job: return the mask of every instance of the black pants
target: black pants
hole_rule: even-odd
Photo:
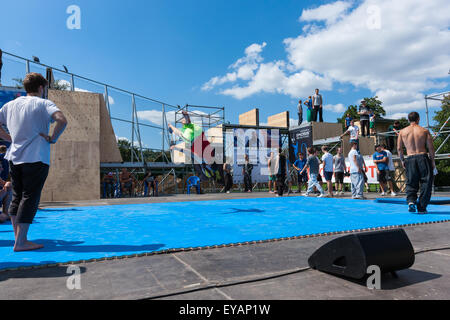
[[[247,174],[245,174],[244,177],[244,185],[246,193],[248,191],[252,191],[252,185],[251,176]]]
[[[232,175],[230,173],[226,173],[224,178],[225,182],[225,192],[227,192],[231,190],[233,183]]]
[[[286,175],[277,174],[277,192],[279,196],[282,196],[284,192],[285,185]]]
[[[12,201],[9,210],[9,214],[16,217],[16,223],[27,223],[31,224],[37,211],[40,200],[42,190],[48,175],[49,170],[49,166],[41,162],[20,164],[15,165],[10,161],[10,168],[12,187],[13,192]]]
[[[370,124],[369,120],[360,120],[361,126],[361,133],[363,137],[369,136],[370,138],[370,133],[369,128],[370,128],[369,124]]]
[[[417,204],[418,211],[425,210],[430,201],[434,177],[431,162],[427,154],[408,156],[405,162],[407,182],[406,187],[407,202]],[[420,196],[417,202],[417,194],[420,187]]]
[[[311,113],[311,121],[313,122],[317,122],[317,118],[320,107],[321,106],[313,106]]]
[[[299,127],[302,123],[303,121],[303,114],[302,113],[298,113],[298,118],[299,116],[298,122]]]

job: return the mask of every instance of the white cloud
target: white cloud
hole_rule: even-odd
[[[395,113],[391,115],[386,116],[388,117],[386,118],[398,120],[399,119],[403,118],[407,118],[408,114],[409,113]]]
[[[298,37],[284,39],[286,59],[263,62],[262,52],[267,43],[252,45],[245,50],[245,56],[230,66],[230,72],[224,76],[213,78],[204,87],[210,89],[221,86],[219,93],[239,99],[244,99],[259,93],[283,94],[292,97],[300,97],[310,95],[315,87],[325,91],[332,90],[334,83],[349,84],[361,89],[368,89],[382,100],[388,114],[403,113],[408,110],[425,108],[423,92],[448,87],[448,72],[450,57],[450,20],[448,16],[449,5],[448,0],[425,1],[421,0],[366,0],[364,1],[338,1],[323,5],[316,8],[303,10],[299,21],[306,24]],[[338,104],[328,107],[334,110],[341,110]],[[230,77],[229,73],[236,75]]]
[[[332,104],[327,104],[322,107],[326,110],[329,111],[336,113],[343,113],[347,108],[341,103],[337,104],[334,105]]]
[[[300,16],[299,21],[325,21],[329,24],[334,22],[343,16],[344,12],[348,10],[351,6],[351,3],[342,1],[338,1],[330,4],[326,4],[314,9],[303,10],[301,17]]]

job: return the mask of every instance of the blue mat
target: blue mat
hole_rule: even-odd
[[[0,269],[103,258],[158,251],[168,249],[198,247],[332,232],[418,223],[442,221],[450,219],[450,206],[430,206],[426,215],[409,214],[406,207],[392,204],[358,200],[322,198],[285,197],[283,198],[268,198],[189,202],[125,205],[48,209],[39,211],[34,224],[30,227],[29,240],[46,245],[42,250],[14,253],[13,248],[14,238],[11,223],[0,224]]]
[[[400,204],[407,205],[407,200],[405,199],[391,198],[379,198],[374,201],[381,203],[385,203]],[[450,198],[440,197],[435,197],[430,199],[430,204],[441,205],[446,205],[450,204]]]

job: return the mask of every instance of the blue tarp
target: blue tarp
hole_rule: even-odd
[[[43,249],[34,251],[17,253],[13,252],[14,236],[10,222],[0,225],[0,269],[22,266],[66,262],[119,256],[170,249],[208,246],[313,234],[429,222],[436,222],[450,219],[450,207],[446,206],[431,205],[428,209],[429,213],[425,215],[412,214],[407,211],[407,206],[371,201],[324,198],[286,197],[282,198],[267,198],[167,203],[144,204],[48,209],[38,211],[34,224],[30,226],[29,240],[46,245]]]

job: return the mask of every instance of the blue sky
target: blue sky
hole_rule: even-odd
[[[238,123],[238,114],[256,107],[260,108],[260,121],[265,123],[268,116],[288,109],[296,120],[296,101],[309,95],[316,86],[322,89],[326,104],[325,121],[334,122],[342,113],[343,108],[363,98],[377,94],[383,97],[388,114],[397,118],[416,108],[425,119],[423,94],[449,90],[448,79],[450,37],[449,36],[448,1],[435,0],[426,2],[415,0],[389,2],[384,0],[358,1],[291,1],[227,0],[107,1],[65,0],[39,1],[31,0],[22,2],[3,0],[0,15],[0,49],[25,57],[38,56],[43,63],[58,67],[66,64],[71,72],[175,105],[193,104],[226,107],[226,121]],[[69,15],[65,12],[69,5],[77,5],[81,10],[81,30],[69,30],[65,25]],[[127,98],[112,94],[117,115],[132,117],[125,104]],[[139,111],[160,110],[157,106],[143,104]],[[149,145],[157,148],[160,138],[154,138],[158,143],[147,140]],[[155,120],[143,113],[142,122]],[[5,61],[3,83],[8,82]],[[218,81],[214,85],[204,86],[215,77]],[[119,129],[118,136],[127,135],[126,130]],[[240,73],[239,67],[246,67],[247,74]],[[97,90],[86,85],[85,89]],[[228,74],[231,80],[224,81]]]

